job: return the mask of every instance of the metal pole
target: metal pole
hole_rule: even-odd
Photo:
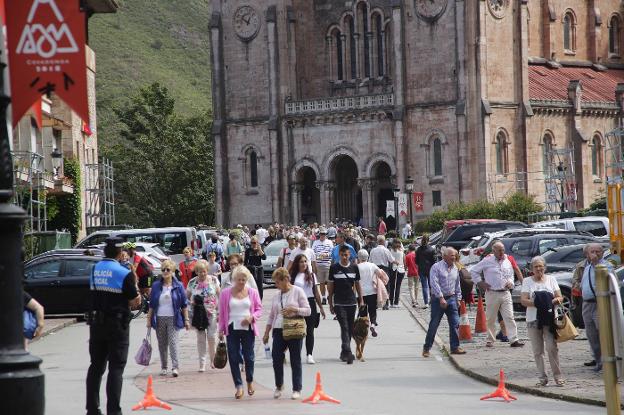
[[[44,376],[39,367],[42,360],[31,355],[24,349],[22,289],[23,265],[21,261],[23,240],[22,226],[27,217],[23,209],[10,203],[13,192],[13,168],[7,124],[7,109],[11,99],[4,91],[4,70],[7,65],[0,61],[0,248],[0,330],[0,402],[2,406],[2,413],[26,415],[44,415]],[[0,30],[0,54],[4,43],[4,38]]]
[[[596,292],[599,321],[599,330],[603,369],[603,375],[605,387],[605,396],[608,415],[613,415],[620,414],[620,390],[617,377],[616,355],[615,351],[613,331],[613,324],[611,312],[611,296],[609,291],[608,270],[605,265],[600,264],[596,268]]]

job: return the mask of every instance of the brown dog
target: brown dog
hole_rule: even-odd
[[[362,305],[359,310],[358,317],[354,323],[353,332],[353,337],[356,343],[356,358],[361,361],[365,361],[363,357],[364,350],[365,344],[367,339],[370,326],[370,321],[368,316],[367,305]]]

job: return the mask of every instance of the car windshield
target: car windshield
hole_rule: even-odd
[[[474,248],[479,245],[478,244],[480,240],[478,237],[477,239],[472,239],[464,248],[466,249],[470,249]]]
[[[289,244],[285,241],[279,240],[281,241],[276,241],[271,243],[267,246],[265,250],[265,254],[268,256],[279,256],[281,250],[287,246]]]
[[[160,255],[165,256],[167,256],[166,255],[161,248],[160,245],[153,245],[151,248],[154,252]]]

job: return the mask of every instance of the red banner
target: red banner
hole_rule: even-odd
[[[50,0],[21,0],[5,2],[9,56],[9,70],[11,83],[13,125],[15,125],[41,95],[50,95],[54,93],[65,102],[83,119],[89,119],[87,89],[87,74],[85,50],[85,14],[79,10],[80,1]]]
[[[422,192],[413,192],[413,197],[414,211],[418,212],[419,211],[423,211],[424,209],[424,193]]]

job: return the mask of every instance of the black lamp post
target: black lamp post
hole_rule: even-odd
[[[412,196],[414,188],[414,180],[410,177],[412,176],[408,176],[405,183],[405,188],[408,195],[409,200],[408,200],[409,222],[413,224],[412,211]]]
[[[23,265],[21,260],[23,240],[22,226],[27,217],[26,212],[10,202],[13,192],[13,167],[7,125],[7,109],[11,98],[4,93],[4,70],[6,65],[0,61],[0,248],[0,311],[0,405],[4,414],[39,415],[44,414],[44,376],[39,367],[42,360],[31,355],[24,349],[22,289]],[[0,41],[4,41],[0,34]]]
[[[396,189],[393,189],[394,200],[395,216],[395,229],[397,234],[397,238],[399,235],[399,215],[398,204],[398,200],[400,193],[400,189],[398,188],[394,188]]]
[[[62,153],[58,148],[54,148],[53,152],[51,154],[53,170],[55,179],[58,178],[59,172],[62,165],[63,154]]]

